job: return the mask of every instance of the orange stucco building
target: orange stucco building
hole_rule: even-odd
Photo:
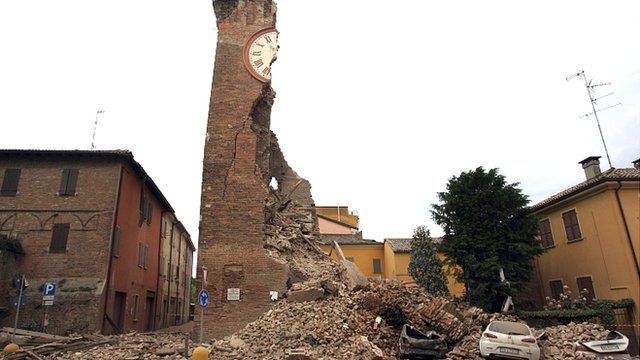
[[[640,309],[639,233],[640,229],[640,173],[639,160],[634,161],[634,168],[609,169],[601,173],[598,157],[590,157],[580,162],[585,172],[586,180],[546,199],[532,207],[540,219],[541,240],[547,251],[536,259],[536,272],[540,294],[550,298],[557,297],[566,285],[575,297],[583,289],[587,289],[591,297],[616,300],[628,298],[634,299],[635,307],[617,313],[617,322],[625,324],[619,328],[631,337],[638,337],[638,316]]]

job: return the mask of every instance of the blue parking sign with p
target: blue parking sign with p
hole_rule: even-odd
[[[43,296],[48,297],[54,297],[56,292],[56,282],[47,282],[44,284],[43,295]]]

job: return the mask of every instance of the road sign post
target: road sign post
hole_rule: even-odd
[[[204,309],[208,306],[209,300],[209,294],[205,287],[207,280],[208,268],[202,265],[202,274],[201,289],[198,295],[198,302],[201,308],[200,321],[200,344],[204,343],[203,342],[203,329],[204,313]]]
[[[57,286],[55,282],[45,282],[43,289],[43,304],[45,307],[45,312],[43,322],[43,332],[47,333],[46,332],[47,327],[49,322],[48,313],[48,308],[53,305],[54,300]]]
[[[209,300],[209,294],[207,290],[203,288],[199,291],[198,298],[198,302],[201,308],[200,323],[200,344],[204,343],[203,342],[203,327],[204,313],[204,309],[208,306]]]
[[[15,342],[15,336],[18,324],[19,315],[20,311],[20,307],[22,306],[25,278],[24,274],[20,275],[20,282],[19,280],[20,285],[18,298],[17,303],[16,313],[15,317],[13,333],[12,332],[11,341],[12,343]]]

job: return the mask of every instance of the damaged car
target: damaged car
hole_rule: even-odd
[[[431,331],[424,333],[409,324],[404,324],[401,330],[399,342],[399,350],[398,357],[401,359],[445,359],[448,348],[446,341],[441,335],[433,331]]]
[[[628,352],[629,340],[627,337],[618,331],[612,330],[608,334],[605,339],[600,340],[576,342],[575,345],[575,349],[576,355],[588,356],[597,358],[618,359],[630,359],[631,357]]]
[[[483,332],[479,341],[480,353],[482,357],[498,357],[512,359],[540,360],[540,349],[537,338],[527,324],[519,322],[507,321],[491,321]]]

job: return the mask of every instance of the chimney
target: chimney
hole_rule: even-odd
[[[640,169],[640,158],[632,162],[634,166],[635,169]]]
[[[593,179],[601,174],[601,172],[599,164],[600,164],[599,160],[600,156],[591,156],[579,162],[584,170],[585,174],[587,180]]]

